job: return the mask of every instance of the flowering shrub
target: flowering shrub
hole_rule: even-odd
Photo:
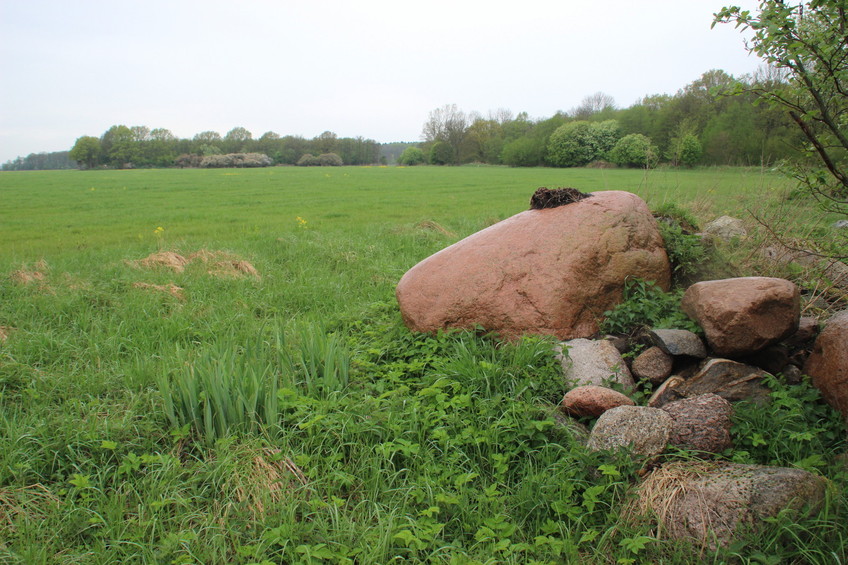
[[[296,165],[301,166],[341,166],[344,164],[342,159],[337,153],[325,153],[318,156],[317,157],[309,153],[305,153],[298,161]]]
[[[274,161],[266,155],[259,153],[232,153],[223,155],[209,155],[202,158],[200,162],[199,166],[203,168],[220,168],[243,167],[264,167],[272,165]]]

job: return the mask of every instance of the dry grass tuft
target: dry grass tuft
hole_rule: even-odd
[[[265,514],[265,502],[279,502],[286,495],[299,486],[307,486],[307,479],[304,473],[289,457],[282,457],[280,449],[270,448],[263,448],[260,454],[254,455],[246,474],[233,477],[237,483],[234,487],[234,494],[237,501],[246,504],[254,516],[260,517]]]
[[[456,237],[456,234],[434,221],[430,220],[425,220],[418,223],[415,227],[418,229],[429,231],[436,232],[449,237]]]
[[[186,258],[179,254],[171,251],[159,251],[150,255],[143,259],[130,263],[145,268],[157,268],[162,267],[171,269],[177,272],[183,272],[186,266],[189,262]]]
[[[164,285],[159,285],[142,282],[136,282],[131,285],[135,288],[157,291],[166,293],[182,301],[185,299],[183,292],[183,288],[171,283]]]
[[[14,529],[15,522],[22,519],[35,523],[44,520],[51,509],[48,507],[59,505],[60,501],[48,488],[40,484],[35,484],[27,486],[14,488],[0,488],[0,531]]]
[[[228,260],[226,261],[219,261],[214,264],[213,268],[208,271],[209,275],[225,278],[239,278],[243,276],[251,276],[257,279],[261,278],[261,276],[252,264],[243,260]]]
[[[0,326],[0,342],[5,341],[7,340],[10,334],[14,329],[15,328],[4,326]]]
[[[714,524],[716,517],[710,509],[715,505],[709,503],[710,494],[698,488],[695,480],[709,474],[719,466],[715,461],[682,461],[667,464],[652,471],[648,476],[635,490],[636,497],[627,504],[621,514],[621,519],[627,522],[635,522],[640,517],[653,516],[656,520],[658,530],[657,535],[662,536],[664,530],[669,537],[680,538],[692,536],[688,524],[681,521],[680,510],[685,498],[685,504],[690,505],[694,499],[696,508],[687,512],[691,521],[705,525],[704,532],[712,532],[718,524]],[[711,541],[705,537],[698,540],[702,548],[707,547]]]
[[[36,270],[29,270],[25,267],[11,273],[11,278],[14,283],[20,285],[28,285],[43,282],[46,277],[44,272]]]

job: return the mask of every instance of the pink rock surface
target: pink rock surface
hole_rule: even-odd
[[[591,336],[596,333],[604,312],[621,301],[625,279],[636,277],[656,282],[667,290],[670,280],[669,262],[656,223],[644,201],[627,191],[596,192],[589,198],[557,208],[525,211],[476,233],[422,261],[407,272],[397,285],[396,294],[405,323],[413,331],[432,332],[441,329],[482,327],[510,338],[526,334],[544,334],[566,339]]]
[[[559,407],[568,414],[577,417],[596,417],[613,408],[626,405],[631,406],[635,405],[634,401],[620,392],[604,387],[592,385],[577,386],[565,394]]]
[[[816,340],[811,354],[805,366],[805,373],[811,377],[813,385],[821,391],[823,397],[830,405],[839,410],[848,423],[848,311],[844,311],[832,317]]]
[[[716,354],[721,356],[736,357],[752,353],[793,334],[798,328],[800,316],[800,292],[795,284],[784,279],[764,277],[743,277],[695,283],[687,289],[682,300],[681,308],[703,328],[707,342]]]

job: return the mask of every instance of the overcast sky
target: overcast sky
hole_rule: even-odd
[[[69,150],[78,136],[99,135],[115,124],[168,128],[180,138],[210,129],[224,134],[235,126],[244,126],[257,138],[268,130],[311,138],[328,129],[343,137],[361,136],[382,142],[417,141],[430,110],[453,102],[466,112],[505,108],[539,118],[573,108],[585,97],[600,90],[614,97],[619,107],[627,107],[646,94],[674,93],[709,69],[720,68],[736,76],[755,71],[760,61],[744,52],[743,35],[728,25],[709,30],[713,13],[730,2],[754,9],[757,1],[699,0],[425,0],[416,2],[392,0],[239,0],[0,0],[0,163],[32,152]]]

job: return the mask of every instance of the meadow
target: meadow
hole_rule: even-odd
[[[789,222],[785,234],[807,235],[831,221],[806,202],[786,198],[791,187],[782,176],[757,169],[725,168],[686,170],[522,169],[469,167],[282,167],[262,169],[6,172],[0,174],[0,367],[0,561],[11,563],[452,563],[688,563],[700,547],[659,540],[650,520],[626,516],[629,489],[638,479],[639,465],[625,454],[589,453],[572,430],[558,423],[554,409],[565,388],[548,339],[533,336],[511,344],[474,332],[414,336],[403,327],[394,298],[394,284],[418,261],[463,237],[527,208],[537,186],[634,191],[655,208],[676,204],[701,222],[727,213],[750,219],[749,211]],[[790,389],[775,380],[776,407],[742,409],[734,429],[736,449],[722,456],[740,462],[801,466],[833,479],[828,505],[810,518],[778,520],[722,552],[701,554],[704,563],[848,563],[848,478],[833,458],[845,449],[845,430],[808,384]]]

